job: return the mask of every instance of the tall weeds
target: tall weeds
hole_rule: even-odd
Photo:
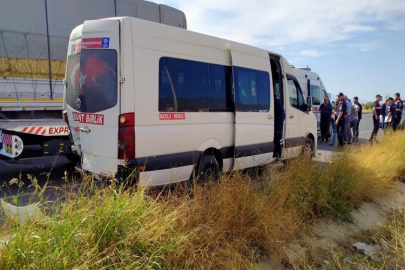
[[[361,203],[390,195],[395,190],[397,177],[404,174],[405,146],[404,133],[388,134],[382,143],[354,148],[333,157],[332,163],[319,165],[305,158],[298,158],[287,163],[286,169],[279,171],[269,165],[259,176],[252,173],[224,175],[218,182],[205,187],[196,187],[195,196],[191,199],[178,192],[164,196],[153,196],[146,190],[138,190],[134,187],[107,185],[101,188],[95,186],[90,177],[86,176],[84,182],[89,183],[74,191],[67,190],[63,199],[53,204],[50,218],[43,222],[34,222],[19,225],[7,220],[1,232],[8,235],[8,241],[0,251],[0,269],[18,269],[22,268],[43,269],[122,269],[244,269],[253,268],[255,263],[270,255],[278,252],[281,245],[296,236],[307,225],[320,218],[329,217],[351,221],[350,212]]]

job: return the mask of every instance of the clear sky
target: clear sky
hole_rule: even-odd
[[[383,96],[388,94],[392,96],[397,92],[401,92],[401,97],[405,98],[405,0],[233,0],[163,0],[159,2],[179,9],[186,13],[188,29],[194,31],[232,40],[274,51],[283,54],[289,62],[297,67],[309,67],[320,75],[328,91],[334,93],[343,92],[350,97],[357,95],[361,101],[372,101],[377,93]]]

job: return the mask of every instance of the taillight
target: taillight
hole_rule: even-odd
[[[68,124],[67,113],[67,111],[65,110],[62,111],[62,116],[65,123]]]
[[[118,155],[118,159],[135,159],[135,117],[134,113],[127,113],[119,116],[119,134]]]

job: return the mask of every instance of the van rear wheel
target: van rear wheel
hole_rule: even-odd
[[[201,160],[196,177],[196,179],[200,182],[207,182],[214,181],[218,180],[220,170],[219,165],[216,159],[213,155],[204,155]]]
[[[203,186],[207,185],[208,187],[210,182],[216,181],[219,179],[220,171],[220,167],[217,160],[216,159],[213,155],[207,154],[202,157],[200,162],[198,165],[197,174],[196,172],[195,177],[193,177],[189,180],[189,184],[188,186],[189,190],[189,194],[192,195],[194,191],[194,185],[197,184],[197,185],[202,184]]]

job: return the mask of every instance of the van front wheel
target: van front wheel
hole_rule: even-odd
[[[311,138],[305,138],[303,142],[302,151],[302,155],[309,158],[313,158],[314,156],[314,144]]]

